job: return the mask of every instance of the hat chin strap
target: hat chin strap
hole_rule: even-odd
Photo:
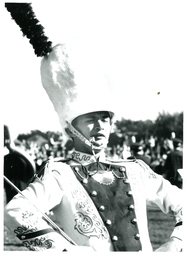
[[[97,150],[101,149],[100,150],[104,148],[105,148],[106,145],[103,144],[99,145],[96,141],[95,143],[95,139],[93,137],[89,140],[84,137],[86,136],[84,136],[78,131],[67,121],[66,121],[68,128],[71,132],[72,134],[78,138],[88,146],[91,147],[93,153],[95,156],[94,150],[99,149]]]

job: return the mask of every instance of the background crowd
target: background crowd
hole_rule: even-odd
[[[182,179],[180,173],[182,172],[183,164],[183,141],[182,126],[181,114],[174,117],[175,127],[172,125],[169,126],[169,131],[164,125],[163,118],[160,118],[164,132],[161,129],[155,136],[151,129],[152,123],[145,122],[146,127],[149,127],[149,131],[143,126],[141,120],[139,123],[126,120],[117,121],[114,129],[110,136],[107,149],[106,150],[106,156],[114,160],[135,158],[140,159],[147,163],[152,169],[152,170],[166,178],[173,184],[182,189]],[[16,140],[12,141],[8,126],[4,125],[4,174],[21,190],[23,190],[33,178],[34,174],[38,173],[47,160],[55,158],[69,158],[74,149],[72,141],[66,137],[60,132],[53,132],[49,131],[44,133],[38,130],[31,131],[29,134],[19,134]],[[17,193],[7,182],[4,182],[5,192],[6,192],[7,202]],[[168,114],[165,119],[167,119],[166,125],[168,123]],[[174,118],[170,116],[169,120]]]

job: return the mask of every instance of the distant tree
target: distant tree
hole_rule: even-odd
[[[123,118],[121,120],[117,120],[116,123],[117,128],[121,131],[122,134],[127,135],[132,134],[136,134],[136,136],[137,140],[141,140],[141,138],[147,139],[152,135],[157,137],[158,138],[170,138],[172,132],[175,132],[177,138],[184,140],[183,139],[183,113],[179,113],[171,114],[163,112],[164,113],[159,113],[159,115],[155,121],[148,120],[144,121],[139,120],[139,121],[128,120]]]
[[[62,134],[61,132],[57,132],[51,131],[43,132],[39,130],[33,130],[29,133],[25,134],[19,134],[17,138],[17,140],[22,142],[23,140],[27,142],[31,138],[34,140],[32,141],[38,140],[38,136],[40,136],[47,140],[50,145],[53,145],[55,142],[55,144],[63,142],[62,141]]]
[[[150,120],[142,121],[141,120],[139,121],[127,120],[123,118],[122,117],[121,121],[116,121],[116,125],[117,127],[121,132],[124,135],[136,134],[137,139],[139,140],[143,137],[144,138],[150,137],[148,136],[151,135],[154,129],[154,122]]]
[[[170,138],[172,132],[175,132],[177,138],[183,140],[183,112],[181,113],[176,113],[171,115],[171,114],[163,112],[161,115],[161,112],[155,122],[157,124],[155,132],[155,135],[160,138],[160,137],[165,138]]]

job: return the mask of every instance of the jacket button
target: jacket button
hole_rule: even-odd
[[[100,211],[104,211],[105,210],[105,206],[101,205],[99,208]]]
[[[25,236],[21,236],[21,240],[25,239]]]
[[[85,178],[81,181],[85,184],[89,183],[88,182],[88,179]]]
[[[135,237],[136,240],[139,240],[140,239],[140,235],[138,234],[136,234]]]
[[[122,166],[121,168],[120,166],[120,171],[123,172],[127,171],[126,170],[126,168]]]
[[[136,224],[137,223],[137,219],[135,218],[131,220],[132,225],[133,224]]]
[[[128,185],[129,181],[128,179],[124,179],[123,181],[126,185],[127,183]]]
[[[105,221],[106,225],[111,225],[112,224],[111,219],[110,221],[109,219]]]
[[[97,196],[97,192],[96,191],[92,191],[91,195],[93,196]]]
[[[75,171],[79,171],[79,167],[76,166],[74,169]]]
[[[130,210],[134,210],[134,205],[131,205],[127,208]]]
[[[132,191],[128,191],[127,194],[130,198],[132,195]]]
[[[114,235],[112,238],[112,241],[117,241],[118,239],[118,237]]]

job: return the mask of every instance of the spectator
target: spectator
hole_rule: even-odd
[[[173,144],[173,149],[167,156],[167,158],[164,167],[164,177],[169,180],[172,184],[177,186],[180,188],[182,188],[182,179],[178,171],[178,169],[182,169],[183,167],[183,151],[182,142],[180,139],[176,138],[175,138],[172,140]]]
[[[140,143],[133,143],[130,147],[131,153],[133,158],[134,156],[136,159],[140,159],[144,161],[144,162],[150,166],[151,162],[151,158],[148,154],[144,154],[143,145]]]

